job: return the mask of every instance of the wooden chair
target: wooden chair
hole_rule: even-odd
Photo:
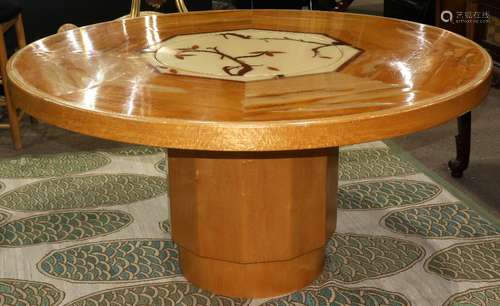
[[[21,134],[20,129],[20,121],[23,113],[18,113],[17,109],[10,99],[10,94],[5,83],[8,81],[6,76],[6,66],[8,59],[8,53],[5,38],[5,33],[15,26],[18,48],[23,48],[26,44],[20,4],[14,1],[0,1],[0,61],[1,75],[5,98],[0,103],[0,107],[5,107],[8,115],[8,123],[0,123],[0,128],[5,128],[10,129],[12,140],[15,148],[18,150],[22,148]]]

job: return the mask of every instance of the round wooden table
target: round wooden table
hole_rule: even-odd
[[[220,294],[242,297],[266,297],[293,291],[309,284],[322,272],[325,242],[335,229],[338,174],[338,147],[392,137],[427,129],[455,118],[479,104],[487,94],[492,66],[489,55],[473,42],[447,31],[415,23],[370,16],[327,12],[262,10],[255,11],[207,12],[146,17],[98,24],[55,35],[33,43],[16,54],[8,64],[9,86],[15,103],[33,116],[51,124],[84,134],[120,141],[168,148],[168,166],[172,235],[180,250],[181,265],[186,278],[198,286]]]

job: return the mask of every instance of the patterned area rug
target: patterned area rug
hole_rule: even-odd
[[[176,245],[171,241],[165,177],[165,154],[159,149],[136,147],[106,152],[87,152],[40,156],[25,156],[0,160],[0,306],[32,306],[205,305],[230,306],[234,305],[381,306],[500,306],[500,224],[463,195],[430,173],[417,162],[396,147],[377,142],[341,150],[338,230],[328,243],[324,273],[314,284],[298,292],[265,300],[245,300],[217,296],[193,286],[184,279],[179,266]]]

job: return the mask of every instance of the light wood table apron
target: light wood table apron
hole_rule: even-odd
[[[31,44],[16,54],[8,64],[9,85],[15,104],[44,122],[84,134],[124,142],[168,148],[168,168],[173,239],[179,247],[183,274],[194,284],[219,294],[242,297],[268,297],[296,290],[310,284],[323,270],[325,242],[335,229],[339,147],[397,136],[427,129],[455,118],[479,104],[487,94],[492,64],[489,55],[472,41],[440,29],[409,22],[362,15],[323,12],[262,10],[255,11],[204,12],[181,15],[152,16],[98,24],[51,36]]]

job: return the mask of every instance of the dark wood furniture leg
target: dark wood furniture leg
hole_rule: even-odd
[[[456,178],[460,178],[463,176],[463,172],[468,168],[470,158],[471,138],[471,112],[469,112],[458,118],[458,129],[459,133],[456,137],[456,141],[457,155],[456,159],[450,160],[448,164],[451,171],[451,175]]]

